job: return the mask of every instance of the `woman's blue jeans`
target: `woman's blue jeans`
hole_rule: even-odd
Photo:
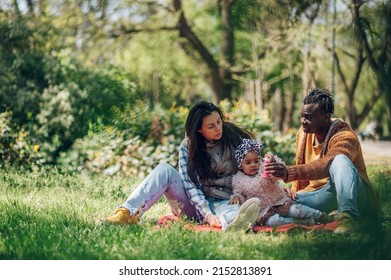
[[[229,200],[222,200],[209,197],[207,200],[208,200],[212,213],[214,213],[219,219],[222,226],[222,230],[224,231],[228,225],[229,224],[231,223],[238,214],[240,209],[240,205],[238,204],[228,204]]]
[[[319,210],[328,213],[334,210],[338,210],[338,213],[345,212],[349,212],[354,217],[358,219],[366,211],[368,204],[368,199],[367,186],[365,182],[361,177],[351,160],[346,155],[337,155],[331,164],[329,170],[329,180],[325,186],[318,190],[310,192],[301,192],[297,193],[296,202]]]
[[[190,219],[197,219],[197,213],[195,208],[190,201],[185,190],[182,179],[178,171],[170,165],[165,163],[161,163],[142,181],[121,206],[129,210],[132,215],[138,211],[139,218],[164,195],[169,203],[172,213],[178,217],[185,216]],[[212,212],[218,216],[224,229],[237,215],[239,211],[239,205],[228,205],[228,200],[220,200],[208,198],[209,205]]]

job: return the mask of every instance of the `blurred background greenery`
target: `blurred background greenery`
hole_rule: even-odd
[[[177,165],[177,148],[184,135],[184,122],[189,108],[197,100],[204,99],[218,103],[224,110],[229,120],[254,132],[257,138],[265,144],[265,150],[277,153],[288,163],[293,162],[295,130],[299,125],[298,111],[303,97],[311,87],[329,88],[333,91],[336,102],[336,115],[349,122],[358,134],[374,123],[373,137],[377,139],[390,139],[391,121],[391,2],[378,0],[361,1],[357,0],[300,1],[222,0],[213,1],[201,0],[140,1],[122,0],[51,0],[3,0],[0,5],[0,155],[1,161],[28,168],[51,165],[65,172],[78,172],[145,176],[159,161]]]

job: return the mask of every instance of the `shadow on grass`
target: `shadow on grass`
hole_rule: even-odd
[[[131,226],[104,226],[97,223],[93,215],[97,217],[96,208],[91,208],[89,212],[82,208],[91,201],[86,200],[94,185],[81,193],[82,186],[73,190],[73,195],[68,190],[57,185],[53,188],[39,187],[45,189],[35,201],[28,199],[30,192],[23,191],[23,197],[16,187],[4,191],[0,200],[0,259],[18,260],[22,259],[27,260],[142,260],[253,260],[267,259],[276,260],[391,260],[391,194],[389,190],[391,179],[391,172],[385,168],[373,167],[370,171],[372,181],[379,194],[381,204],[380,227],[369,227],[366,231],[350,235],[337,236],[328,232],[300,231],[288,233],[241,233],[227,234],[219,232],[195,232],[183,229],[183,224],[179,223],[167,228],[156,230],[155,226],[158,217],[144,218],[142,224]],[[59,190],[62,197],[56,204],[46,203],[52,196],[58,198]],[[98,209],[101,205],[99,200],[95,201]],[[34,193],[37,189],[32,188],[30,193]],[[50,180],[58,182],[55,177]],[[25,185],[29,185],[29,180]]]

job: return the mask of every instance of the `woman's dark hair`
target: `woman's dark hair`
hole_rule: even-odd
[[[248,132],[229,122],[226,122],[224,114],[220,108],[212,103],[205,101],[199,101],[190,109],[185,126],[186,134],[189,140],[189,154],[187,172],[189,177],[192,182],[198,185],[201,180],[214,177],[215,176],[211,169],[211,159],[208,153],[205,139],[199,131],[201,129],[203,118],[210,115],[215,111],[219,114],[223,123],[223,134],[221,139],[222,153],[224,153],[226,148],[230,146],[234,148],[241,143],[242,138],[253,138],[253,136]]]
[[[310,104],[317,103],[320,109],[325,113],[330,113],[330,114],[334,113],[334,101],[332,97],[331,93],[328,89],[324,89],[314,88],[309,91],[307,96],[305,96],[303,103],[304,104]]]

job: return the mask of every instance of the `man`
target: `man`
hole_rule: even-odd
[[[311,90],[304,99],[300,114],[301,127],[296,135],[296,165],[288,166],[278,163],[268,164],[265,168],[265,172],[282,179],[286,182],[293,182],[292,189],[286,189],[288,194],[299,203],[329,213],[334,210],[338,210],[336,217],[338,224],[334,233],[347,233],[357,230],[359,221],[363,218],[377,213],[376,196],[370,184],[359,140],[354,132],[347,123],[340,119],[331,119],[334,109],[334,100],[328,90],[315,88]]]

